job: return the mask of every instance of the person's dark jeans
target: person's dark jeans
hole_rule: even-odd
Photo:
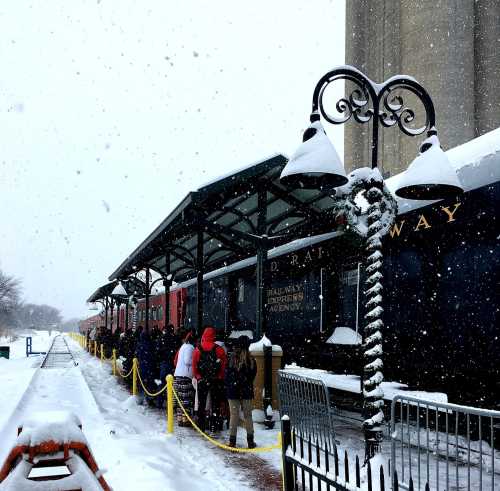
[[[222,431],[221,404],[224,398],[224,384],[223,380],[216,379],[210,381],[202,379],[198,381],[198,425],[203,432],[206,428],[206,403],[209,392],[211,396],[211,409],[209,417],[210,428],[215,431]]]

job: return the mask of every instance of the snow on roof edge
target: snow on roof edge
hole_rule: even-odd
[[[267,161],[277,157],[282,156],[288,160],[288,157],[284,154],[279,152],[275,152],[270,155],[248,164],[246,164],[236,169],[231,170],[224,174],[215,177],[197,187],[196,191],[200,191],[200,190],[217,182],[237,174],[260,164]]]

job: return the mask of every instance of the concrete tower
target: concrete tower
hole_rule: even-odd
[[[415,77],[428,91],[435,105],[439,135],[442,146],[446,150],[500,126],[500,1],[495,0],[371,0],[346,0],[346,63],[358,67],[374,81],[380,82],[396,74],[406,74]],[[384,128],[379,141],[383,149],[380,159],[384,175],[392,175],[405,169],[416,155],[421,137],[413,138],[404,135],[396,128]],[[369,163],[368,125],[349,123],[345,126],[345,158],[346,170]]]

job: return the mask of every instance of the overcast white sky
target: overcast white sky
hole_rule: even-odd
[[[333,66],[344,63],[344,1],[256,0],[249,2],[213,0],[153,1],[104,0],[78,1],[55,0],[43,2],[15,0],[0,4],[0,119],[0,268],[22,280],[26,301],[50,304],[61,309],[65,317],[88,315],[85,300],[189,191],[210,179],[279,151],[289,155],[301,141],[301,134],[307,123],[313,87],[321,75]],[[329,132],[342,155],[342,127]]]

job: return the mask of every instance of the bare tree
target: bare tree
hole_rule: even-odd
[[[20,302],[21,288],[20,282],[17,278],[7,275],[0,270],[0,333],[5,332],[17,326],[16,315],[16,311]]]
[[[62,318],[60,312],[57,308],[47,305],[28,304],[30,303],[20,305],[17,310],[17,317],[19,321],[19,324],[25,328],[30,328],[42,330],[56,328],[58,328],[62,321]]]

